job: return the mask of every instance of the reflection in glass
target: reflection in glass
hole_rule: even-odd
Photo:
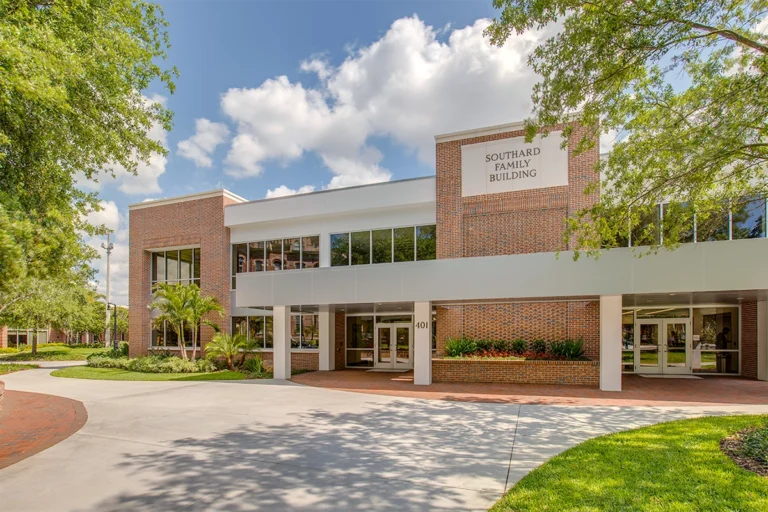
[[[410,327],[395,327],[396,345],[396,363],[409,363],[410,359]]]
[[[266,259],[266,271],[283,270],[283,262],[282,251],[283,247],[282,243],[282,239],[278,240],[266,241],[266,251],[265,255]]]
[[[372,241],[373,263],[388,263],[392,262],[392,229],[385,229],[383,230],[375,230],[371,232]]]
[[[300,268],[301,256],[301,239],[298,238],[283,239],[283,250],[284,270],[295,269]]]
[[[378,330],[378,340],[377,363],[381,364],[391,363],[391,346],[392,342],[391,337],[391,327],[380,327]]]
[[[370,231],[366,231],[362,232],[355,232],[351,233],[351,265],[370,264]]]
[[[265,336],[265,348],[273,348],[273,316],[265,316],[265,324],[264,328]]]
[[[678,323],[668,322],[666,325],[666,367],[685,367],[687,362],[687,323]]]
[[[394,228],[394,261],[398,262],[415,261],[414,251],[415,253],[415,228],[411,227],[407,227],[403,228]]]
[[[746,198],[742,201],[732,206],[732,239],[766,238],[766,203],[765,199],[754,199]]]
[[[622,371],[626,371],[630,372],[634,370],[634,311],[629,310],[622,313]]]
[[[301,334],[301,317],[298,315],[291,315],[290,322],[291,344],[291,348],[296,349],[300,348]]]
[[[241,244],[234,244],[232,247],[232,275],[239,273],[246,272],[247,244],[243,243]]]
[[[253,341],[258,348],[262,348],[264,345],[264,317],[259,316],[255,317],[248,317],[248,335],[249,339]]]
[[[354,348],[358,349],[363,348],[368,349],[372,349],[374,345],[373,332],[373,316],[349,316],[346,318],[347,324],[347,337],[346,341],[348,349]]]
[[[418,261],[428,260],[432,260],[436,259],[436,225],[430,225],[428,226],[420,226],[416,228],[416,255]]]
[[[166,251],[166,278],[168,282],[175,282],[178,278],[179,267],[178,256],[178,251]]]
[[[161,325],[152,330],[151,337],[151,347],[161,347],[165,346],[164,333],[164,329]]]
[[[233,335],[236,334],[246,335],[246,337],[248,333],[247,318],[245,317],[232,317],[231,322],[232,324],[231,331]]]
[[[734,351],[724,352],[700,350],[693,350],[693,372],[698,373],[739,374],[738,352]]]
[[[638,319],[672,318],[686,318],[690,316],[690,308],[685,308],[653,307],[655,308],[645,308],[636,310],[636,315]]]
[[[152,273],[151,280],[154,282],[160,282],[165,281],[165,252],[157,252],[152,254]]]
[[[346,367],[373,367],[373,350],[346,350]]]
[[[301,342],[301,348],[306,349],[317,349],[319,344],[319,334],[318,323],[319,319],[318,315],[310,314],[305,315],[301,315],[301,331],[302,335]]]
[[[640,366],[658,366],[659,344],[659,325],[655,324],[640,324],[640,347]]]
[[[193,254],[193,249],[185,249],[179,251],[179,277],[182,281],[186,280],[187,281],[192,278]]]
[[[702,214],[697,214],[696,220],[697,232],[697,241],[702,242],[706,241],[729,240],[729,228],[730,227],[728,206],[724,206],[720,211],[713,214],[705,218]]]
[[[248,272],[260,272],[265,270],[265,242],[261,241],[262,242],[251,242],[249,245],[249,259]]]
[[[320,241],[320,236],[313,236],[311,237],[304,237],[301,239],[302,247],[302,268],[312,268],[319,267]]]
[[[701,350],[739,350],[738,329],[738,307],[725,307],[721,308],[711,307],[693,309],[693,340],[694,348]]]
[[[349,233],[343,233],[339,234],[331,234],[331,266],[345,266],[349,264]]]
[[[200,279],[200,249],[195,247],[193,257],[194,261],[193,266],[193,279]]]
[[[165,332],[166,346],[179,346],[179,342],[178,335],[175,331],[171,326],[166,324],[165,327]]]

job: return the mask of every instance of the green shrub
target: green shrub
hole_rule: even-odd
[[[743,434],[741,439],[741,443],[738,452],[739,456],[755,460],[763,464],[768,464],[768,427],[763,427],[752,430]]]
[[[550,345],[550,352],[554,355],[570,360],[577,360],[582,358],[584,354],[583,341],[579,339],[580,340],[575,340],[553,341]]]
[[[511,346],[510,350],[515,354],[520,354],[524,353],[527,349],[527,345],[528,345],[526,341],[521,339],[516,339],[511,342],[510,346]]]
[[[475,343],[478,351],[488,351],[493,349],[494,347],[494,341],[486,339],[478,339],[480,340],[475,340]]]
[[[242,366],[243,371],[253,377],[263,377],[269,375],[269,370],[264,366],[262,358],[259,356],[254,356],[245,360]]]
[[[467,355],[473,354],[478,351],[478,347],[476,341],[472,339],[464,337],[459,338],[454,338],[447,340],[445,348],[446,354],[450,357],[461,357]]]
[[[45,344],[45,346],[54,347],[69,347],[71,346],[66,343],[62,342],[51,342],[53,343],[49,343]]]
[[[530,343],[530,350],[536,354],[544,354],[547,349],[546,341],[538,339],[534,340]]]
[[[493,343],[493,347],[492,347],[495,351],[504,352],[509,351],[511,346],[509,342],[505,340],[494,340]]]
[[[184,360],[175,356],[167,357],[154,355],[132,358],[121,356],[94,354],[88,358],[88,366],[99,368],[115,368],[144,373],[192,373],[211,372],[217,370],[216,366],[210,361],[204,359],[200,359],[195,361]]]
[[[7,348],[0,348],[0,354],[9,353],[17,353],[19,350],[17,348],[9,347]]]

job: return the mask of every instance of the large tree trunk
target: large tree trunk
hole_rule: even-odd
[[[36,355],[37,353],[38,337],[38,330],[36,326],[35,326],[32,337],[32,344],[31,355]]]
[[[180,324],[179,337],[179,341],[180,351],[183,359],[187,361],[188,358],[185,345],[183,323]]]
[[[192,354],[191,358],[193,362],[196,358],[197,352],[197,331],[198,331],[197,327],[193,327],[192,333],[193,337],[192,341],[193,343]]]

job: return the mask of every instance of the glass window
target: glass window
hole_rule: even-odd
[[[171,346],[175,347],[179,346],[179,342],[178,335],[171,325],[166,324],[165,327],[166,342],[166,346]]]
[[[349,233],[343,233],[339,234],[331,234],[331,266],[344,266],[349,265]]]
[[[660,223],[659,220],[659,205],[654,205],[645,208],[639,212],[639,219],[638,224],[631,230],[631,243],[632,247],[657,245],[660,241],[659,236],[660,232],[659,227]]]
[[[178,251],[166,251],[166,278],[168,282],[175,282],[178,278],[179,266],[178,255]]]
[[[434,225],[416,227],[416,247],[417,245],[416,256],[418,261],[427,260],[432,260],[436,259],[436,226]]]
[[[694,242],[694,217],[692,208],[689,207],[688,203],[675,203],[673,204],[662,204],[662,212],[663,236],[665,241],[670,240],[680,243],[689,243]]]
[[[151,347],[161,347],[165,346],[164,331],[164,326],[158,326],[152,330],[151,337]]]
[[[193,262],[193,279],[200,279],[200,249],[195,247],[193,255],[194,264]]]
[[[301,316],[302,321],[301,340],[301,348],[306,349],[317,349],[319,345],[319,316],[312,314],[306,314]]]
[[[264,318],[265,348],[273,348],[273,316],[267,316]]]
[[[738,307],[709,308],[693,308],[693,350],[692,365],[694,373],[739,374],[739,344]]]
[[[654,307],[635,310],[638,319],[647,319],[670,318],[686,318],[690,316],[690,308],[685,308]]]
[[[266,271],[283,270],[282,253],[282,240],[266,241],[266,251],[265,255],[266,261]]]
[[[346,320],[347,322],[347,349],[353,348],[358,349],[372,349],[374,344],[373,331],[373,316],[348,316]]]
[[[388,263],[392,262],[392,229],[386,229],[384,230],[376,230],[372,231],[372,245],[373,263]]]
[[[253,317],[248,317],[248,335],[249,339],[253,341],[257,347],[263,348],[264,344],[264,317],[258,316]]]
[[[165,252],[156,252],[152,254],[152,274],[151,278],[152,282],[161,282],[165,281]]]
[[[622,315],[622,371],[626,371],[630,372],[634,371],[634,312],[630,310],[631,311],[624,311]]]
[[[373,367],[373,350],[347,350],[346,367],[359,367],[363,368],[368,367]]]
[[[296,349],[300,348],[301,336],[301,315],[291,315],[290,321],[291,343],[291,348]]]
[[[414,227],[406,227],[404,228],[396,228],[393,230],[394,234],[394,261],[398,262],[415,261],[415,248]]]
[[[247,248],[247,244],[244,243],[240,244],[233,244],[232,249],[232,288],[235,289],[236,285],[236,281],[235,274],[245,272],[246,270]]]
[[[302,268],[314,268],[319,267],[320,241],[320,236],[313,236],[311,237],[302,237],[301,241],[302,245]]]
[[[366,231],[362,232],[355,232],[351,233],[351,265],[370,264],[370,231]]]
[[[248,332],[247,321],[247,317],[232,317],[232,325],[231,332],[233,335],[238,334],[246,335],[247,337]]]
[[[412,315],[383,315],[376,317],[376,323],[412,323]]]
[[[193,249],[184,249],[179,252],[179,277],[183,282],[187,282],[192,278],[193,256]]]
[[[284,262],[283,269],[285,270],[301,268],[301,239],[298,238],[283,239],[283,258]]]
[[[706,218],[697,214],[696,221],[697,241],[702,242],[706,241],[729,240],[729,215],[728,208],[724,207],[721,211],[713,214]]]
[[[766,199],[745,198],[744,200],[732,206],[732,239],[766,238]]]
[[[260,272],[265,270],[264,260],[265,242],[251,242],[249,245],[249,259],[248,272]]]

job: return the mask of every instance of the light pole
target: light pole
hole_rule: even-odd
[[[106,311],[105,348],[110,338],[109,320],[110,288],[110,256],[114,246],[110,241],[110,231],[107,234],[107,244],[102,243],[101,247],[105,249],[107,254],[106,279]]]
[[[113,308],[113,339],[112,343],[114,352],[118,350],[117,322],[117,305],[112,303],[107,302],[107,312],[109,311],[109,307],[112,306]],[[109,315],[107,315],[107,323],[109,323]],[[105,337],[105,348],[107,345]]]

